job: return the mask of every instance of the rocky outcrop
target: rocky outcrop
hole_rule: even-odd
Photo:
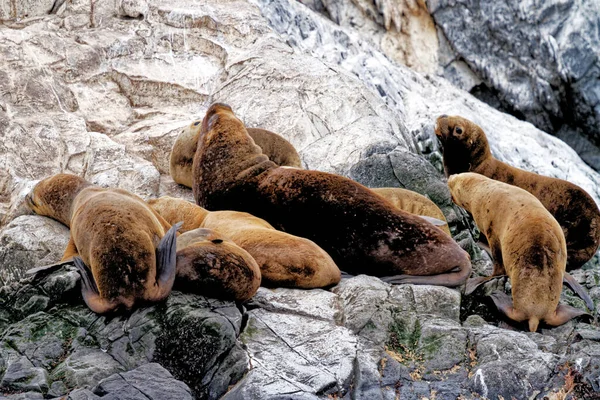
[[[440,78],[419,75],[376,48],[389,30],[398,41],[412,23],[404,19],[413,11],[395,14],[392,2],[352,2],[371,12],[361,31],[342,13],[336,25],[324,5],[334,2],[304,0],[321,12],[315,12],[299,2],[284,0],[227,1],[87,0],[55,1],[49,9],[40,2],[0,1],[0,19],[9,19],[0,29],[0,172],[0,269],[5,286],[0,291],[0,393],[9,398],[108,397],[116,391],[159,398],[163,387],[184,398],[190,393],[197,398],[386,398],[527,397],[571,392],[583,396],[598,388],[599,335],[597,327],[579,320],[539,333],[515,332],[498,319],[484,295],[493,289],[511,290],[503,280],[491,282],[475,295],[463,299],[458,291],[439,287],[390,286],[373,277],[360,276],[345,280],[330,290],[262,289],[244,306],[173,291],[168,301],[124,315],[98,317],[86,308],[79,294],[78,275],[68,268],[16,283],[26,269],[59,260],[69,230],[46,218],[27,215],[22,200],[37,180],[56,172],[74,172],[100,185],[124,187],[145,198],[166,194],[191,199],[191,192],[174,184],[166,175],[169,148],[182,127],[199,118],[212,100],[229,102],[248,126],[263,127],[282,134],[298,148],[305,167],[346,175],[368,185],[405,187],[425,193],[443,208],[459,241],[470,250],[479,273],[489,269],[489,261],[473,245],[471,221],[451,201],[440,168],[440,156],[431,131],[435,115],[453,112],[475,120],[487,131],[495,156],[519,167],[574,181],[600,201],[600,178],[569,147],[525,122],[499,112]],[[600,299],[598,267],[591,266],[574,274],[598,303]],[[562,301],[582,308],[582,303],[566,290]],[[403,10],[421,11],[422,3],[405,2]],[[152,377],[141,383],[140,374]]]
[[[490,325],[478,313],[494,323],[498,322],[486,308],[482,312],[461,308],[461,294],[456,290],[436,286],[388,285],[376,278],[363,275],[344,280],[330,290],[260,289],[253,299],[243,306],[174,291],[166,302],[124,315],[98,317],[85,307],[79,293],[78,274],[65,266],[60,270],[0,288],[0,393],[9,398],[50,398],[67,395],[71,399],[111,397],[111,393],[133,399],[147,398],[260,399],[292,398],[303,399],[335,397],[381,399],[435,397],[445,399],[480,395],[490,398],[525,398],[569,391],[578,395],[600,389],[600,335],[593,325],[572,321],[559,328],[533,333],[518,332]],[[501,288],[504,282],[490,282],[486,290]],[[485,300],[479,296],[476,301],[485,305]]]

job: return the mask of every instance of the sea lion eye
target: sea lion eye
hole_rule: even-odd
[[[192,125],[197,126],[200,124],[200,121],[195,121],[197,122],[193,122],[195,123]]]
[[[460,127],[456,127],[455,129],[455,133],[460,135],[460,133],[461,135],[463,131]]]
[[[215,244],[219,244],[223,242],[223,240],[221,239],[213,239],[211,242]]]

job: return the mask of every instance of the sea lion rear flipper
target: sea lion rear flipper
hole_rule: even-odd
[[[170,292],[174,282],[176,274],[176,234],[179,228],[182,226],[183,222],[178,222],[170,228],[161,240],[156,250],[156,282],[158,286],[157,293],[153,297],[154,300],[160,300],[166,297]]]
[[[442,226],[447,225],[447,222],[436,218],[422,215],[419,215],[417,216],[435,226]]]
[[[74,264],[74,262],[73,258],[69,258],[69,259],[61,261],[60,262],[48,265],[41,266],[30,269],[25,272],[26,275],[37,275],[37,274],[42,272],[46,273],[50,273],[57,270],[61,267],[65,265]]]
[[[568,305],[559,304],[557,308],[555,313],[550,317],[545,317],[545,322],[549,325],[554,326],[558,326],[563,324],[576,317],[584,315],[591,316],[590,314],[584,311]]]
[[[569,274],[565,272],[563,278],[563,283],[566,283],[585,303],[588,309],[593,311],[595,307],[593,301],[587,293],[579,283]]]
[[[490,296],[498,309],[500,311],[510,319],[517,322],[521,322],[527,319],[526,315],[519,311],[514,309],[513,305],[512,298],[505,293],[500,291],[494,291]],[[537,330],[538,320],[534,318],[530,318],[529,327],[532,332]]]
[[[483,276],[470,279],[467,280],[464,293],[465,295],[469,295],[473,293],[479,286],[488,281],[494,279],[499,278],[505,276],[503,275],[498,275],[494,276],[490,276],[486,277]]]
[[[444,273],[436,275],[400,275],[381,277],[379,278],[386,283],[397,284],[436,285],[450,287],[456,287],[461,285],[466,281],[472,270],[470,262],[461,266],[459,270],[454,270]]]
[[[114,310],[117,305],[102,298],[101,297],[93,276],[90,270],[80,257],[76,256],[73,261],[81,278],[81,290],[83,299],[89,308],[96,313],[101,314]]]

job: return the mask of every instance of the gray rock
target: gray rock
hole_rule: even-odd
[[[93,390],[94,394],[106,399],[110,398],[128,400],[159,400],[166,399],[181,400],[193,398],[189,387],[182,382],[177,380],[166,370],[158,364],[154,363],[150,363],[139,367],[130,371],[113,375],[99,382]]]

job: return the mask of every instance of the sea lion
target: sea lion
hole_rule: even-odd
[[[182,130],[173,145],[170,157],[170,174],[175,182],[190,188],[192,188],[192,168],[193,158],[197,147],[199,128],[201,121],[195,121]],[[270,159],[278,165],[298,168],[302,168],[300,157],[298,153],[291,143],[279,135],[270,131],[258,128],[247,128],[248,132],[255,142]]]
[[[409,213],[423,217],[430,217],[428,221],[439,227],[446,233],[451,236],[447,221],[443,213],[435,203],[426,197],[416,192],[401,188],[394,188],[388,187],[386,188],[371,188],[371,190],[384,198],[398,208]]]
[[[260,268],[263,286],[276,287],[316,288],[330,286],[340,281],[340,272],[336,265],[329,255],[312,241],[283,232],[275,230],[268,222],[244,212],[226,211],[209,212],[201,207],[184,200],[165,196],[158,199],[149,200],[148,204],[168,221],[183,221],[182,232],[199,227],[208,228],[228,237],[239,246],[247,251],[256,261]]]
[[[478,125],[462,117],[442,115],[436,121],[435,132],[443,144],[443,157],[446,176],[463,172],[475,172],[496,180],[520,187],[537,197],[558,222],[564,231],[567,248],[567,270],[578,268],[591,259],[600,245],[600,210],[590,195],[577,185],[564,180],[540,175],[513,167],[494,158],[491,153],[485,133]]]
[[[121,306],[128,309],[141,302],[155,302],[165,299],[170,293],[176,274],[176,233],[178,225],[172,227],[139,197],[122,189],[107,189],[98,187],[78,176],[66,174],[57,174],[39,182],[25,200],[34,213],[50,217],[71,228],[70,239],[62,259],[66,261],[72,258],[82,278],[82,295],[89,308],[97,313],[107,313]]]
[[[210,229],[200,228],[190,230],[180,235],[177,239],[177,251],[176,255],[177,275],[175,280],[174,289],[201,294],[205,296],[226,300],[243,301],[250,299],[257,291],[261,282],[261,273],[258,265],[251,255],[228,238]]]
[[[470,274],[471,266],[468,254],[441,230],[416,216],[397,209],[367,188],[347,178],[318,171],[279,167],[264,155],[248,134],[243,123],[236,117],[229,106],[217,103],[210,107],[200,127],[201,131],[193,164],[193,193],[197,204],[208,209],[245,211],[264,219],[276,228],[312,240],[329,254],[340,268],[350,273],[366,273],[381,277],[391,283],[413,283],[455,286],[462,284]]]
[[[560,225],[536,197],[522,189],[475,173],[464,173],[449,176],[448,183],[453,201],[471,213],[477,226],[487,239],[492,252],[494,263],[493,276],[506,275],[510,278],[512,286],[512,302],[508,296],[501,292],[494,293],[492,297],[497,307],[509,318],[518,322],[527,321],[531,332],[536,331],[541,320],[552,326],[558,326],[577,316],[586,313],[570,306],[558,305],[561,292],[567,257],[566,243]]]

